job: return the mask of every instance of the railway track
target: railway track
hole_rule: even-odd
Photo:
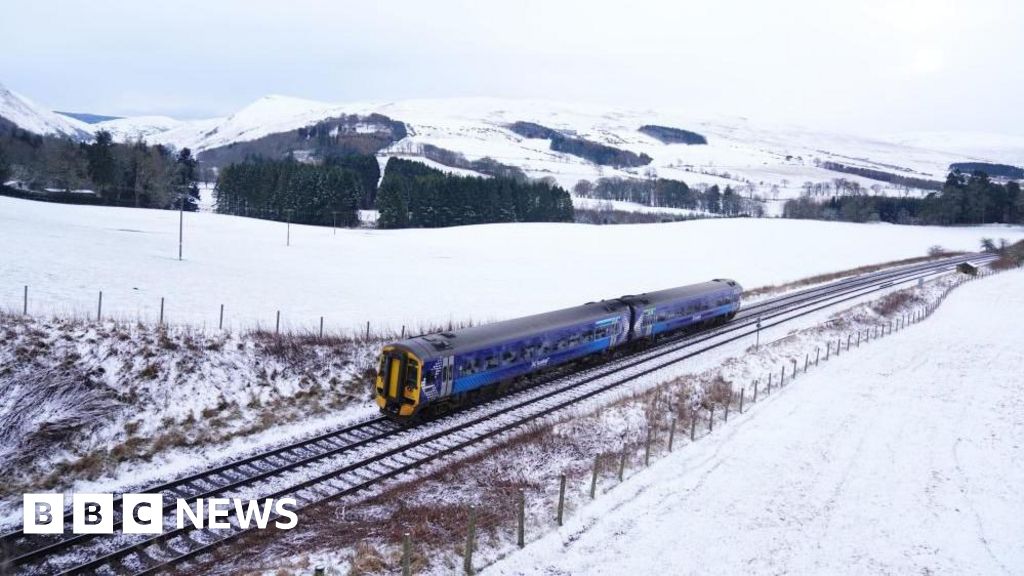
[[[556,374],[525,390],[407,429],[379,417],[263,452],[139,491],[163,493],[165,526],[174,526],[175,500],[217,497],[260,498],[295,497],[300,509],[359,492],[386,480],[555,413],[691,357],[753,334],[759,322],[763,330],[835,305],[952,270],[959,262],[987,260],[989,256],[969,255],[866,274],[760,301],[744,307],[734,320],[724,326],[663,340],[653,347],[618,357],[607,363],[569,374]],[[159,535],[83,535],[27,536],[15,531],[1,536],[12,569],[24,574],[122,573],[149,574],[198,557],[249,532],[240,528],[232,515],[230,530],[172,528]],[[120,517],[115,517],[115,533],[120,525]]]

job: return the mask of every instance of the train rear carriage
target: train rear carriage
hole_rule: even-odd
[[[631,305],[634,316],[632,320],[632,339],[654,338],[659,335],[691,327],[703,327],[724,322],[733,318],[739,309],[743,288],[735,281],[726,279],[718,279],[708,282],[635,295],[625,296],[621,299]]]
[[[386,346],[381,356],[376,388],[377,403],[386,414],[397,417],[410,417],[432,406],[437,407],[491,388],[506,385],[519,377],[605,351],[625,342],[628,336],[631,317],[630,308],[621,301],[614,300],[593,303],[537,315],[448,332],[415,337]]]

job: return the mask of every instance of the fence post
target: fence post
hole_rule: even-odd
[[[627,455],[626,450],[628,449],[624,445],[620,458],[618,473],[618,479],[621,484],[624,478],[624,473]]]
[[[402,565],[402,576],[411,576],[411,537],[409,532],[405,532],[403,536]]]
[[[525,492],[523,488],[520,488],[518,492],[517,514],[518,518],[517,535],[517,543],[520,549],[525,546]]]
[[[670,428],[670,432],[668,444],[668,451],[671,453],[673,449],[674,437],[676,430],[677,423],[677,419],[673,418]]]
[[[97,313],[97,321],[100,321],[101,319],[103,293],[101,289],[99,292],[98,300]]]
[[[370,336],[370,321],[367,321],[366,326],[366,339],[368,340]]]
[[[837,338],[837,356],[839,356],[841,351],[841,337],[839,338]]]
[[[644,466],[647,467],[649,466],[651,448],[653,432],[653,427],[648,425],[648,429],[645,447],[645,451]]]
[[[758,387],[759,381],[755,380],[754,385],[754,389],[753,402],[757,403],[758,393]]]
[[[817,367],[819,362],[820,356],[820,347],[816,347],[816,357],[815,366]]]
[[[324,321],[324,317],[322,316],[320,317],[319,328],[319,339],[322,340],[323,338]]]
[[[827,342],[827,347],[825,360],[828,361],[830,357],[830,342],[831,341]]]
[[[791,359],[791,360],[793,364],[792,375],[791,379],[795,379],[798,370],[798,366],[797,359]]]
[[[772,386],[772,379],[773,375],[770,371],[768,378],[767,386],[766,395],[770,395]]]
[[[712,403],[709,409],[709,433],[713,431],[714,413],[714,404]]]
[[[470,575],[474,574],[472,563],[472,555],[475,544],[475,534],[476,512],[475,506],[471,505],[469,508],[469,514],[467,536],[466,546],[464,560],[464,570],[465,574]]]
[[[852,338],[852,334],[848,334],[847,346],[847,350],[849,351]]]
[[[745,387],[740,389],[742,390],[741,391],[739,403],[739,411],[742,415],[743,413],[744,403],[745,391]]]
[[[859,348],[861,340],[861,332],[858,330],[857,336],[858,335],[856,346]]]
[[[161,296],[160,304],[160,308],[158,326],[162,326],[164,321],[165,298]]]
[[[220,307],[219,318],[218,329],[223,329],[224,308],[224,304],[221,304]]]
[[[808,368],[809,362],[809,353],[805,354],[805,361],[804,372],[806,373]]]
[[[780,375],[780,379],[779,386],[780,388],[784,386],[785,384],[785,365],[783,364],[781,368]]]
[[[279,334],[280,328],[280,313],[279,309],[276,313],[276,315],[275,334]]]
[[[691,429],[690,434],[691,442],[695,441],[695,437],[696,415],[696,410],[691,408]]]
[[[400,338],[403,339],[404,339],[405,335],[405,331],[406,329],[404,323],[401,328],[401,334]]]
[[[590,498],[593,500],[596,496],[596,489],[598,473],[599,455],[595,455],[594,464],[592,472],[592,476],[590,490]]]
[[[566,482],[567,481],[566,474],[562,473],[560,477],[559,496],[557,514],[557,522],[558,526],[563,526],[563,518],[565,494]]]

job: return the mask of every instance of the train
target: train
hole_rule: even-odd
[[[607,357],[622,350],[643,347],[666,335],[722,324],[734,318],[740,307],[742,288],[734,279],[716,279],[707,282],[600,301],[540,314],[461,329],[416,336],[385,345],[380,353],[375,384],[376,402],[385,416],[397,421],[411,421],[505,393],[524,385],[537,374],[568,365]]]

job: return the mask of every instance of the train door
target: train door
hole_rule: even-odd
[[[454,378],[454,355],[449,355],[442,358],[442,368],[441,381],[442,397],[448,396],[452,394]]]
[[[638,337],[650,337],[652,334],[655,322],[655,307],[652,306],[643,310],[639,322],[639,327],[637,330]]]

